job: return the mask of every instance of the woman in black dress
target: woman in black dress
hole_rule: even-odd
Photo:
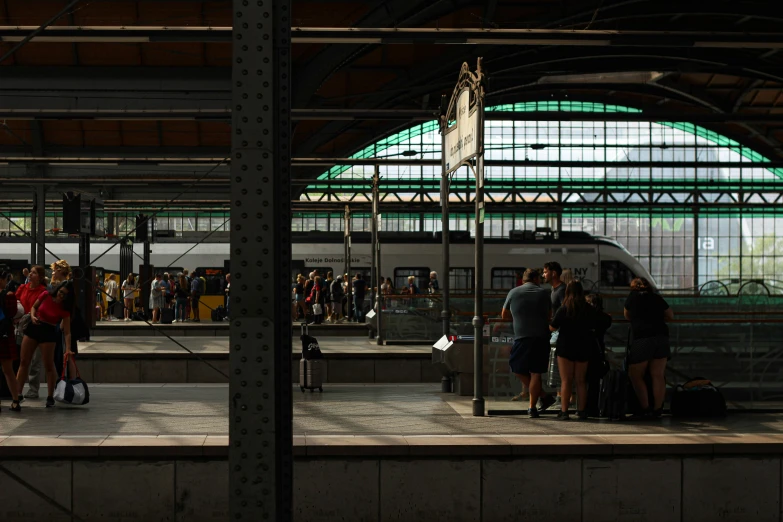
[[[577,417],[581,420],[587,419],[587,383],[586,376],[589,362],[595,352],[596,341],[594,331],[608,328],[610,321],[605,314],[599,312],[587,303],[581,283],[573,280],[567,285],[563,304],[557,311],[550,325],[550,331],[560,331],[556,344],[556,352],[561,380],[561,411],[558,415],[559,420],[569,420],[568,408],[575,380],[577,389]]]

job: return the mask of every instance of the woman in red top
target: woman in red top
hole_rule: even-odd
[[[45,288],[45,269],[41,266],[33,266],[30,271],[28,276],[29,282],[19,287],[16,291],[16,297],[23,306],[25,314],[29,314],[36,300]]]
[[[18,385],[18,390],[20,394],[28,377],[31,360],[36,348],[40,348],[47,378],[48,394],[45,407],[54,407],[53,393],[57,376],[54,361],[54,352],[58,334],[55,326],[61,322],[61,329],[65,339],[65,346],[67,354],[71,352],[70,316],[73,309],[75,298],[72,281],[65,281],[50,292],[42,291],[30,311],[31,324],[26,328],[22,345],[21,360],[17,375]]]
[[[4,375],[13,399],[12,403],[11,410],[17,412],[21,411],[17,394],[18,386],[16,376],[13,371],[13,361],[17,360],[19,356],[14,333],[13,326],[9,324],[8,329],[0,340],[0,366]],[[12,320],[17,314],[17,300],[15,294],[11,292],[5,292],[10,275],[10,272],[0,271],[0,302],[3,306],[3,311],[5,318]]]

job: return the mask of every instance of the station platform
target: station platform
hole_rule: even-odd
[[[679,421],[667,417],[657,422],[557,421],[551,414],[535,420],[520,417],[472,418],[470,399],[441,394],[437,385],[335,385],[325,387],[324,394],[294,393],[294,520],[418,521],[447,519],[456,521],[549,519],[562,520],[736,521],[781,520],[781,457],[783,453],[783,414],[737,414],[715,421]],[[85,408],[44,408],[42,401],[26,401],[19,416],[5,410],[0,417],[0,492],[3,521],[66,520],[64,513],[86,520],[226,520],[228,511],[228,389],[227,385],[169,384],[144,385],[92,385],[92,402]],[[328,485],[328,496],[313,484]],[[39,492],[54,502],[42,502]]]
[[[192,322],[153,325],[140,321],[103,321],[97,322],[95,326],[91,331],[93,337],[118,336],[124,337],[139,336],[161,336],[165,337],[164,333],[171,336],[182,337],[228,337],[230,324],[226,321],[222,322],[203,321],[198,323]],[[331,324],[309,325],[310,334],[316,336],[368,336],[368,324],[343,322],[338,324]],[[301,329],[301,322],[294,322],[291,333],[298,336]]]
[[[80,343],[78,361],[80,371],[88,382],[111,383],[227,383],[227,378],[166,337],[158,336],[133,336],[120,339],[115,336],[94,336],[91,341]],[[416,383],[441,381],[431,362],[431,347],[426,345],[406,345],[378,346],[376,342],[363,337],[349,336],[319,336],[318,340],[326,362],[325,383]],[[227,375],[229,366],[228,337],[171,336],[178,342]],[[301,345],[297,334],[292,344],[292,379],[298,383]]]

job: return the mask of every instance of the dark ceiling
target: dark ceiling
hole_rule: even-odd
[[[667,46],[664,31],[698,31],[744,33],[781,33],[783,6],[779,1],[545,0],[483,1],[450,0],[328,1],[293,2],[292,25],[306,27],[409,27],[653,31],[659,33],[647,46],[619,47],[396,44],[392,45],[294,44],[293,107],[300,109],[438,109],[441,95],[450,93],[462,62],[482,56],[489,76],[489,104],[563,98],[632,106],[653,112],[732,115],[731,122],[704,125],[726,134],[776,160],[783,159],[783,54],[777,45],[735,48]],[[231,44],[218,42],[156,43],[32,43],[4,62],[0,80],[0,111],[69,109],[213,111],[226,114],[230,107]],[[88,120],[49,117],[43,121],[21,118],[0,119],[0,151],[34,155],[111,155],[123,151],[144,155],[227,156],[230,141],[229,116],[189,120],[175,118]],[[83,0],[55,24],[67,26],[113,26],[226,27],[231,25],[231,1],[184,0],[122,1]],[[346,156],[395,129],[410,125],[409,121],[318,120],[296,122],[293,137],[295,156]],[[64,1],[0,0],[0,26],[33,26],[41,24],[68,4]],[[742,122],[742,115],[780,115],[780,121]],[[618,76],[619,72],[656,72],[646,81]],[[315,172],[302,166],[295,174],[299,177]],[[565,75],[584,75],[576,81],[561,78]],[[0,43],[0,56],[13,44]]]

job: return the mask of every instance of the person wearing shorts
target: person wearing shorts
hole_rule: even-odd
[[[551,315],[551,304],[550,293],[540,287],[541,281],[540,273],[533,269],[527,269],[523,275],[523,284],[511,290],[508,295],[502,310],[501,317],[506,320],[513,319],[514,339],[509,360],[510,369],[528,390],[530,403],[528,411],[529,418],[537,418],[540,412],[553,405],[556,400],[542,390],[542,374],[547,373],[550,349],[549,344],[549,323]],[[540,409],[538,405],[539,398],[541,402]]]
[[[666,322],[673,320],[673,312],[666,301],[655,292],[650,282],[644,278],[635,278],[631,283],[631,292],[624,305],[624,317],[631,322],[632,339],[627,356],[629,376],[644,416],[660,417],[665,399],[665,368],[670,355],[669,332]],[[645,381],[645,375],[649,369],[652,382],[653,399],[651,404]]]
[[[33,354],[37,348],[40,348],[47,379],[48,393],[46,401],[46,407],[54,407],[53,395],[56,377],[54,358],[55,345],[59,337],[65,336],[65,348],[67,353],[71,353],[71,315],[74,305],[74,296],[73,285],[71,281],[66,281],[61,283],[50,292],[45,290],[41,292],[32,307],[30,314],[31,322],[24,331],[24,335],[21,352],[20,364],[17,374],[18,393],[22,394],[22,389],[27,380]],[[57,328],[60,324],[62,333],[58,333]]]

